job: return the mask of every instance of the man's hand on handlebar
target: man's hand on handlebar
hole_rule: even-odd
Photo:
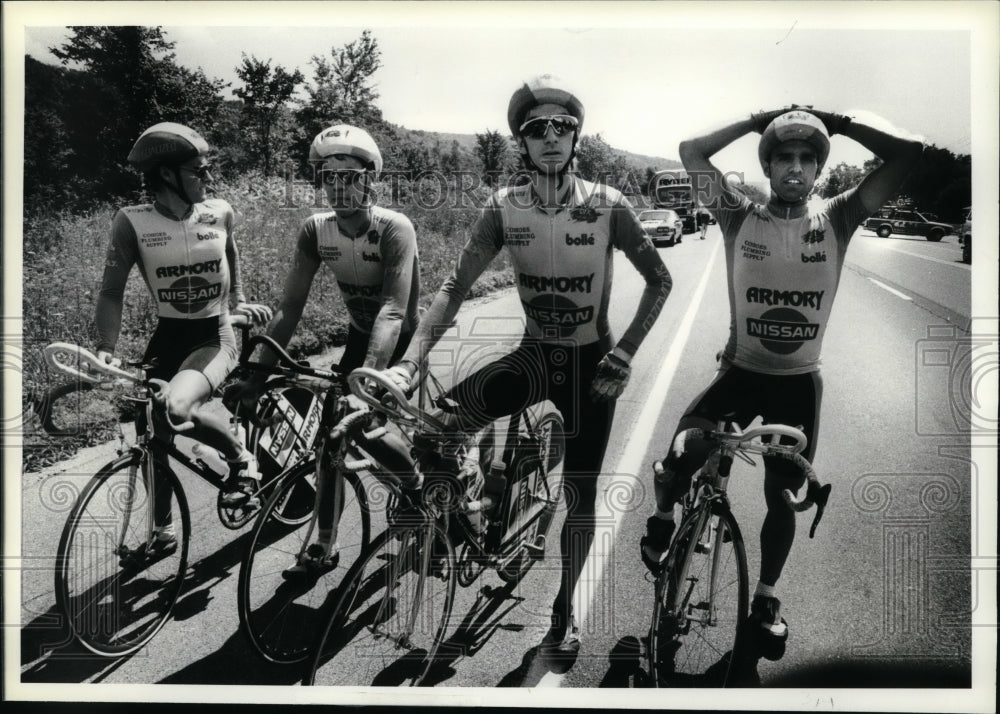
[[[256,373],[252,376],[238,381],[227,387],[223,396],[223,403],[231,410],[238,401],[244,408],[252,410],[264,388],[266,375]]]
[[[107,351],[99,350],[97,354],[98,359],[103,363],[115,367],[121,367],[122,363],[120,359],[114,357],[112,353]]]
[[[273,315],[271,308],[265,305],[249,303],[239,303],[230,311],[235,315],[245,315],[250,319],[253,324],[265,324],[271,320]]]
[[[415,372],[411,371],[411,363],[407,362],[402,362],[381,372],[382,375],[408,397],[412,394],[413,388],[413,376]]]

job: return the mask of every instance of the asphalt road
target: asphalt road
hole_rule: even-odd
[[[970,461],[969,419],[978,423],[967,385],[969,355],[977,346],[964,331],[970,322],[970,271],[953,236],[937,244],[907,239],[883,239],[859,230],[851,246],[824,347],[822,426],[815,466],[821,478],[834,484],[833,498],[815,539],[808,540],[804,517],[779,592],[792,633],[785,656],[777,662],[761,660],[756,668],[762,687],[966,687],[971,677],[971,612],[977,601],[977,528],[983,515],[975,501],[978,471]],[[631,384],[619,403],[599,491],[601,519],[597,541],[577,595],[584,644],[573,666],[547,661],[536,648],[548,627],[548,608],[559,584],[554,558],[537,564],[517,588],[506,588],[495,574],[487,573],[458,595],[452,618],[463,625],[465,649],[437,670],[434,683],[443,687],[645,687],[646,675],[642,652],[654,593],[638,556],[638,541],[653,505],[649,464],[660,456],[683,408],[713,378],[715,352],[724,345],[729,326],[721,236],[713,225],[705,242],[688,235],[680,246],[659,249],[675,280],[667,307],[636,357]],[[109,456],[110,447],[96,447],[44,473],[22,474],[22,558],[13,564],[21,578],[20,680],[52,693],[51,683],[125,683],[287,685],[298,682],[300,671],[260,661],[238,631],[236,584],[245,532],[225,531],[215,515],[215,493],[195,478],[184,479],[192,511],[193,534],[187,583],[172,620],[142,652],[120,660],[98,659],[67,639],[54,606],[52,565],[60,530],[69,507],[64,486],[80,487]],[[465,338],[500,345],[519,334],[517,299],[510,290],[463,311],[460,327]],[[762,516],[761,468],[738,467],[729,489],[747,543],[752,588],[757,576],[757,533]],[[617,255],[611,322],[621,333],[643,285],[622,255]],[[437,369],[444,374],[457,357],[441,352]],[[249,697],[272,696],[267,686],[242,691]],[[467,702],[491,703],[488,694]]]

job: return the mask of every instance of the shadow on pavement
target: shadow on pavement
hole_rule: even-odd
[[[648,675],[641,665],[641,647],[639,639],[633,636],[627,636],[620,639],[615,645],[609,654],[609,668],[597,686],[603,688],[643,688],[651,686]]]
[[[503,624],[503,619],[525,599],[512,594],[517,585],[510,584],[503,587],[483,586],[477,594],[476,600],[457,628],[453,635],[442,643],[435,658],[435,662],[428,671],[423,681],[423,686],[434,686],[445,682],[456,673],[455,665],[461,658],[475,656],[500,628],[519,631],[524,628],[520,625]]]
[[[82,682],[91,679],[102,681],[130,657],[109,658],[92,653],[75,640],[57,607],[53,605],[48,611],[38,616],[21,628],[21,681],[25,683],[56,682]],[[163,627],[184,626],[171,622],[187,620],[203,612],[211,598],[210,589],[232,576],[242,559],[249,529],[214,553],[188,565],[181,593],[167,622]],[[155,647],[156,637],[146,646]]]

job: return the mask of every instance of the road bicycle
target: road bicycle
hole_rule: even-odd
[[[809,534],[813,537],[829,497],[830,485],[821,485],[810,463],[801,454],[808,442],[801,430],[780,424],[768,424],[741,432],[720,422],[715,430],[688,429],[679,433],[671,448],[682,451],[686,440],[703,439],[712,444],[707,461],[682,500],[682,517],[656,581],[654,606],[647,653],[649,668],[654,687],[730,686],[737,684],[746,642],[749,587],[744,541],[728,499],[727,486],[735,456],[753,465],[750,453],[789,459],[806,475],[807,491],[801,501],[787,488],[782,494],[787,505],[798,513],[816,505],[816,512]],[[780,444],[781,436],[794,440],[793,444]],[[653,470],[663,467],[658,461]]]
[[[372,503],[380,507],[387,498],[386,491],[373,489],[371,499],[361,478],[361,472],[373,473],[382,480],[390,479],[370,456],[360,451],[357,442],[358,430],[370,426],[370,412],[347,413],[341,398],[348,391],[341,370],[319,370],[295,361],[273,341],[265,341],[278,357],[277,375],[264,386],[271,390],[274,385],[311,394],[324,404],[318,423],[318,435],[308,455],[280,476],[255,523],[241,563],[238,584],[238,606],[241,629],[253,647],[266,660],[283,665],[305,660],[309,645],[321,623],[317,616],[330,591],[336,589],[348,567],[370,542]],[[301,562],[318,527],[332,528],[335,520],[339,566],[307,573],[291,580],[284,573],[293,563]],[[313,508],[324,488],[334,493],[326,508]],[[289,519],[286,514],[293,503],[296,512],[311,516],[304,519]],[[371,439],[379,438],[381,426],[368,433]]]
[[[511,416],[506,430],[501,460],[497,459],[492,427],[473,435],[454,432],[445,414],[430,412],[409,402],[393,383],[374,370],[358,369],[347,377],[351,392],[396,423],[412,429],[417,465],[425,480],[418,499],[401,500],[389,516],[388,528],[375,538],[347,574],[328,609],[303,682],[309,685],[419,685],[432,667],[447,633],[457,585],[469,586],[485,568],[495,569],[506,582],[517,583],[544,554],[546,533],[552,522],[562,487],[559,469],[564,453],[563,422],[557,411],[537,406]],[[498,502],[491,505],[484,491],[483,465],[503,484],[493,491]],[[434,403],[444,412],[456,413],[457,406],[439,397]],[[374,385],[379,399],[365,389]]]
[[[72,391],[114,395],[107,387],[132,387],[134,394],[121,398],[145,418],[144,427],[137,427],[135,443],[129,447],[119,424],[120,455],[100,469],[87,483],[77,497],[64,526],[56,554],[55,597],[73,635],[90,651],[105,656],[127,656],[142,647],[164,626],[184,586],[191,526],[187,496],[171,464],[178,464],[218,489],[217,512],[222,523],[232,530],[246,524],[259,509],[259,503],[281,479],[262,479],[249,503],[228,507],[220,499],[228,476],[224,463],[213,468],[204,457],[188,455],[174,443],[174,436],[190,428],[191,423],[172,425],[161,407],[155,405],[155,396],[165,385],[164,381],[145,377],[149,364],[129,364],[125,370],[102,362],[90,352],[75,345],[56,342],[43,349],[44,358],[54,370],[77,380]],[[293,421],[286,425],[291,432],[303,415],[286,408],[279,392],[257,403],[267,418],[252,410],[245,410],[232,421],[247,447],[257,451],[264,435],[272,436],[279,422]],[[286,500],[273,516],[289,523],[308,521],[312,500],[309,496]],[[157,532],[172,533],[176,545],[165,544]],[[44,423],[53,426],[51,402]],[[67,396],[67,389],[59,387],[56,396]]]

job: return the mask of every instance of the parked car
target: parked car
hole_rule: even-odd
[[[683,232],[683,225],[681,219],[675,211],[667,209],[644,210],[639,214],[638,218],[644,231],[650,238],[654,245],[664,244],[670,246],[681,243]]]
[[[972,240],[971,225],[971,209],[969,209],[964,223],[961,230],[959,241],[962,248],[962,261],[971,265],[971,244]]]
[[[882,208],[874,215],[866,220],[863,225],[867,229],[873,231],[880,237],[886,238],[892,234],[924,236],[928,241],[936,242],[941,240],[944,236],[954,233],[954,228],[949,224],[933,221],[916,210],[896,208]]]

